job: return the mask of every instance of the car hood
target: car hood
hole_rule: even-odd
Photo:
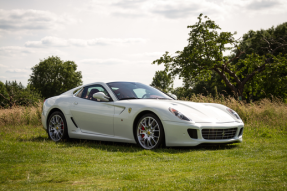
[[[166,113],[166,114],[163,120],[180,120],[176,117],[174,118],[170,115],[174,115],[167,110],[171,107],[177,110],[190,119],[194,122],[209,123],[213,122],[218,123],[222,123],[240,121],[241,123],[241,120],[237,120],[236,117],[229,113],[226,109],[227,107],[223,105],[211,103],[197,103],[188,101],[170,100],[165,100],[143,99],[139,99],[137,100],[125,100],[124,102],[128,102],[132,104],[141,105],[142,108],[151,108],[155,109],[156,108],[160,110],[164,113]]]
[[[232,122],[237,121],[232,115],[228,113],[225,106],[219,104],[205,103],[197,103],[186,101],[174,101],[170,104],[172,108],[176,109],[190,119],[195,122],[217,122],[215,123],[222,122],[220,123],[227,122]]]

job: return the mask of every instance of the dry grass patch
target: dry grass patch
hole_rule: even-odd
[[[11,109],[0,109],[0,126],[14,125],[41,125],[41,117],[42,107],[42,103],[39,102],[36,106],[29,107],[17,106]]]

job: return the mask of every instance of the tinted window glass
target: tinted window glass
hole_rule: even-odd
[[[103,92],[106,96],[110,97],[110,96],[106,90],[105,89],[105,88],[100,85],[90,85],[92,86],[88,86],[84,88],[83,89],[83,90],[81,94],[81,98],[87,99],[95,101],[100,101],[100,100],[93,98],[93,94],[100,92]],[[111,101],[112,101],[111,97],[110,100]]]
[[[169,96],[154,88],[140,83],[128,82],[112,82],[107,84],[111,89],[117,97],[119,100],[128,99],[171,99]]]
[[[76,95],[77,97],[81,97],[84,89],[83,87]]]

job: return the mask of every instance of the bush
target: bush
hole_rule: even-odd
[[[38,101],[42,99],[39,93],[38,93],[29,86],[25,88],[21,83],[20,81],[19,85],[16,81],[9,82],[11,81],[6,81],[6,83],[5,84],[1,82],[0,83],[0,106],[4,108],[11,108],[15,106],[28,106],[37,105]]]

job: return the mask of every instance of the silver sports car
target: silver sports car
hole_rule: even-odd
[[[108,83],[98,82],[81,86],[68,91],[58,96],[52,97],[44,101],[42,116],[42,123],[50,138],[56,142],[68,138],[88,139],[106,141],[136,143],[145,149],[153,149],[162,144],[168,146],[195,146],[204,143],[225,143],[242,142],[242,137],[244,124],[238,114],[231,109],[223,105],[211,103],[198,103],[187,101],[178,101],[174,95],[168,95],[152,87],[136,82],[112,82]]]

